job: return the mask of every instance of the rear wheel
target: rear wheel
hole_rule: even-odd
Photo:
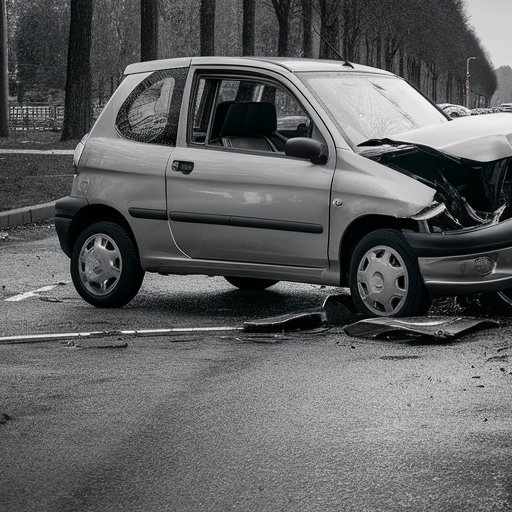
[[[229,283],[238,288],[242,290],[254,290],[252,291],[262,290],[266,289],[278,283],[280,281],[267,279],[247,278],[240,277],[226,276],[225,278]]]
[[[111,308],[124,306],[133,299],[139,290],[144,276],[144,272],[141,267],[137,248],[131,236],[125,228],[112,222],[97,222],[86,228],[78,237],[75,243],[71,259],[71,276],[76,289],[82,298],[94,306]]]
[[[350,267],[349,280],[352,297],[359,311],[365,316],[375,317],[412,316],[426,313],[430,305],[430,301],[419,268],[417,260],[407,242],[401,233],[395,230],[387,229],[381,229],[370,233],[361,239],[353,251]]]

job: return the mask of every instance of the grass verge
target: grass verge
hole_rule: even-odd
[[[0,154],[0,212],[21,207],[44,203],[58,199],[69,194],[73,176],[72,155],[40,155],[18,154]]]
[[[11,131],[9,137],[5,138],[0,138],[0,149],[35,149],[39,150],[58,149],[74,149],[78,143],[78,140],[74,140],[62,142],[60,140],[60,132],[39,131],[23,132],[15,132]]]

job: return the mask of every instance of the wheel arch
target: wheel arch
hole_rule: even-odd
[[[81,209],[74,215],[70,226],[69,237],[69,246],[71,253],[77,239],[82,231],[96,222],[104,221],[113,222],[125,228],[132,239],[139,253],[138,245],[132,229],[130,225],[126,219],[119,211],[112,207],[101,204],[89,204]]]
[[[340,273],[340,286],[348,286],[348,274],[352,252],[359,241],[365,236],[371,232],[380,229],[395,229],[400,231],[404,229],[417,231],[417,223],[411,219],[401,218],[376,214],[370,214],[358,218],[352,221],[345,230],[341,239],[339,249]]]

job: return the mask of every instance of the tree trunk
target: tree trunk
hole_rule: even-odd
[[[288,42],[290,18],[290,14],[291,0],[272,0],[272,2],[277,19],[279,28],[278,45],[278,56],[288,56]]]
[[[397,40],[395,38],[391,38],[387,37],[385,45],[385,69],[389,71],[393,71],[394,58],[398,50]]]
[[[8,137],[8,120],[9,116],[8,95],[8,44],[7,23],[6,0],[0,0],[0,137]]]
[[[98,105],[102,105],[103,103],[103,90],[104,78],[100,76],[99,78],[98,76]]]
[[[158,2],[155,0],[140,0],[141,12],[141,61],[158,60]]]
[[[380,36],[377,36],[376,41],[376,67],[378,68],[382,68],[382,41]]]
[[[311,0],[302,0],[301,5],[302,10],[303,24],[303,58],[313,58],[312,41],[312,18],[313,14],[312,9],[312,4]]]
[[[452,76],[450,72],[449,72],[447,77],[446,88],[446,101],[447,103],[451,103],[453,102],[452,97]]]
[[[254,55],[255,51],[255,0],[243,0],[243,33],[242,35],[243,55]]]
[[[416,88],[421,89],[421,60],[417,61],[416,60],[415,58],[412,58],[412,75],[411,80],[413,84]]]
[[[404,57],[404,49],[401,47],[399,50],[399,73],[398,71],[399,76],[403,77],[404,78],[405,77],[404,62],[405,58]]]
[[[203,56],[210,56],[215,55],[215,16],[216,0],[201,0],[200,13],[200,54]]]
[[[371,44],[370,39],[367,35],[365,38],[365,45],[366,51],[365,60],[365,64],[369,66],[373,66],[373,50]]]
[[[279,28],[278,51],[278,56],[283,56],[283,57],[288,55],[288,44],[289,26],[289,22],[288,18],[281,18],[279,21]]]
[[[437,97],[438,97],[437,93],[438,79],[438,72],[436,64],[431,64],[430,66],[431,78],[431,83],[432,91],[431,98],[433,102],[437,102]]]
[[[91,35],[93,8],[93,0],[71,0],[71,13],[67,65],[67,75],[65,93],[65,112],[61,140],[79,139],[90,129],[91,121],[91,68],[90,63]]]

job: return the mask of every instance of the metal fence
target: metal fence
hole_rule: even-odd
[[[23,131],[61,131],[64,115],[64,105],[9,105],[9,129],[14,132]]]
[[[64,117],[64,105],[23,105],[15,104],[9,106],[9,129],[14,135],[19,132],[28,131],[61,131]],[[93,121],[95,121],[100,114],[104,105],[95,105],[93,108]]]

